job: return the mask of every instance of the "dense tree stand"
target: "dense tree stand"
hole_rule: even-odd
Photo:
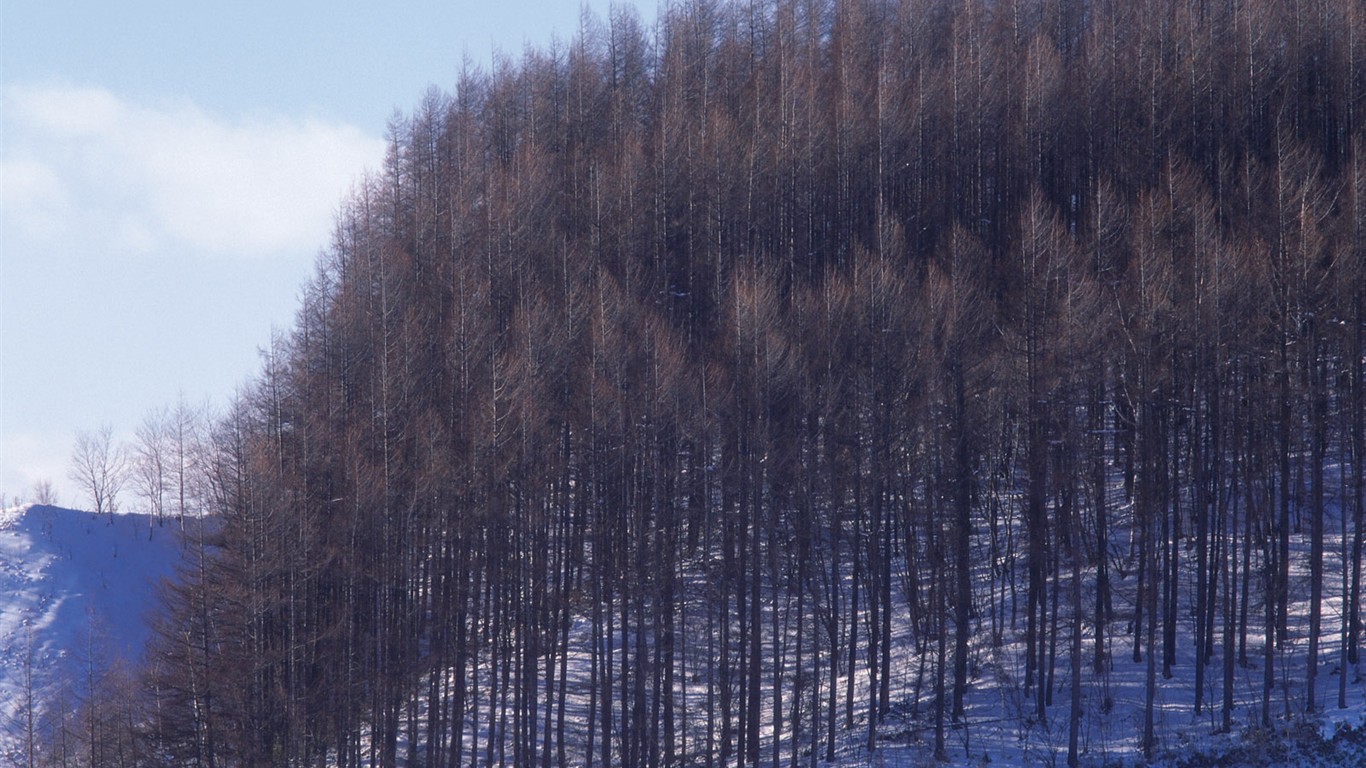
[[[1366,234],[1366,14],[1356,2],[1110,0],[691,2],[671,6],[651,31],[627,8],[585,23],[573,42],[470,72],[392,123],[387,162],[347,200],[290,332],[273,341],[263,370],[205,438],[202,495],[211,512],[167,601],[130,727],[148,766],[801,765],[912,741],[932,753],[978,755],[988,686],[1011,691],[1022,738],[1050,738],[1071,766],[1110,749],[1108,738],[1152,758],[1174,745],[1163,713],[1187,707],[1214,728],[1274,727],[1284,715],[1332,706],[1328,674],[1353,675],[1360,643]],[[1111,683],[1134,679],[1138,734],[1086,726],[1109,712]],[[1189,702],[1162,688],[1190,676],[1197,692]]]

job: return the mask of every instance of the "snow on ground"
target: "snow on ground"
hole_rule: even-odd
[[[1305,678],[1309,629],[1308,525],[1292,533],[1291,606],[1287,641],[1274,651],[1273,728],[1266,732],[1260,727],[1263,672],[1262,594],[1260,588],[1251,589],[1246,664],[1235,663],[1231,731],[1222,733],[1222,613],[1217,616],[1215,651],[1207,666],[1203,712],[1196,714],[1194,576],[1183,571],[1180,585],[1176,659],[1170,680],[1162,677],[1160,629],[1157,635],[1154,762],[1145,764],[1141,752],[1148,649],[1138,663],[1133,660],[1131,622],[1137,589],[1135,563],[1119,544],[1127,534],[1121,509],[1115,516],[1112,560],[1126,567],[1111,569],[1115,616],[1109,627],[1106,671],[1093,672],[1094,626],[1089,619],[1095,570],[1083,570],[1087,620],[1083,622],[1082,713],[1080,724],[1080,761],[1083,766],[1157,766],[1161,768],[1366,766],[1366,678],[1361,667],[1345,665],[1340,640],[1343,600],[1344,543],[1339,507],[1332,503],[1325,538],[1324,598],[1316,712],[1305,714]],[[854,676],[855,726],[840,729],[834,764],[800,748],[799,765],[851,768],[858,766],[1065,766],[1068,746],[1069,660],[1072,619],[1065,599],[1071,576],[1064,571],[1051,588],[1063,590],[1052,702],[1042,722],[1033,717],[1033,698],[1024,691],[1024,616],[1013,629],[1005,618],[1000,645],[993,644],[986,615],[970,649],[971,682],[963,725],[947,725],[945,763],[933,759],[932,643],[919,655],[901,589],[894,614],[890,717],[878,728],[877,750],[867,750],[867,678],[861,662]],[[581,614],[572,625],[569,663],[570,721],[583,728],[590,699],[591,623]],[[706,647],[697,617],[680,650],[685,656],[679,682],[680,705],[694,713],[705,712]],[[769,762],[774,734],[769,718],[772,697],[763,693],[762,765]],[[704,617],[703,583],[687,581],[685,612]],[[687,737],[695,744],[705,739],[705,717],[692,717]],[[974,558],[984,584],[990,555],[983,547]],[[850,678],[842,670],[837,681],[840,702]],[[1336,704],[1345,667],[1345,708]],[[769,627],[776,605],[764,605],[764,625]],[[479,741],[488,739],[487,729],[475,723]],[[773,658],[764,660],[764,676],[771,674]],[[790,744],[790,721],[780,737]],[[791,681],[791,654],[784,666]],[[581,759],[582,744],[569,753]]]
[[[0,756],[17,747],[27,668],[33,670],[38,689],[65,682],[79,694],[92,650],[104,665],[116,658],[137,659],[148,637],[144,617],[154,607],[156,581],[171,574],[179,555],[175,525],[158,526],[146,515],[101,516],[56,507],[28,506],[0,512]],[[1303,685],[1308,609],[1293,604],[1289,640],[1275,655],[1274,734],[1258,729],[1262,675],[1261,605],[1258,590],[1252,589],[1247,666],[1237,665],[1232,733],[1219,732],[1222,668],[1220,642],[1208,670],[1205,711],[1194,714],[1192,585],[1183,581],[1177,659],[1172,680],[1160,680],[1156,703],[1157,767],[1170,768],[1269,766],[1366,766],[1366,688],[1361,669],[1347,669],[1347,708],[1335,707],[1342,665],[1338,634],[1342,613],[1342,536],[1337,509],[1330,508],[1325,564],[1325,601],[1317,714],[1303,715]],[[1064,604],[1053,703],[1044,722],[1034,721],[1031,700],[1023,691],[1023,627],[1004,627],[999,646],[985,630],[971,644],[972,687],[967,696],[966,725],[948,727],[947,766],[1066,764],[1070,620]],[[1116,609],[1105,674],[1093,673],[1090,663],[1093,626],[1084,622],[1082,764],[1089,766],[1142,766],[1139,751],[1146,661],[1134,663],[1124,621],[1132,612],[1136,575],[1131,567],[1113,574]],[[853,676],[857,711],[854,727],[841,731],[833,765],[801,749],[800,765],[838,766],[932,766],[932,703],[912,630],[902,609],[895,617],[891,715],[879,729],[878,749],[867,751],[866,680],[861,667]],[[573,622],[569,668],[570,719],[580,730],[588,720],[591,625],[582,614]],[[695,635],[681,649],[686,656],[680,676],[680,704],[691,710],[689,740],[704,739],[705,684],[691,666],[705,660],[704,637]],[[1307,535],[1302,530],[1291,537],[1297,567],[1292,580],[1292,603],[1307,600]],[[684,609],[698,629],[705,584],[692,582]],[[766,722],[762,738],[768,755],[775,735]],[[469,724],[481,743],[489,736],[479,722]],[[843,670],[837,679],[841,701],[848,678]],[[1064,573],[1055,588],[1067,588],[1069,576]],[[766,626],[777,606],[766,606]],[[1093,573],[1085,574],[1088,601]],[[790,723],[779,738],[791,740]],[[584,744],[568,750],[579,758]],[[990,562],[984,550],[977,562]]]
[[[1222,614],[1217,620],[1215,652],[1208,665],[1203,713],[1195,714],[1193,577],[1182,576],[1177,633],[1177,659],[1171,679],[1162,679],[1161,632],[1157,633],[1156,755],[1150,764],[1141,757],[1147,648],[1140,662],[1132,660],[1132,631],[1128,631],[1136,592],[1136,569],[1112,572],[1116,618],[1109,628],[1106,672],[1092,672],[1093,624],[1084,621],[1080,761],[1083,766],[1156,766],[1160,768],[1229,768],[1366,766],[1366,674],[1346,663],[1340,643],[1346,561],[1340,509],[1333,502],[1328,509],[1325,540],[1323,621],[1320,633],[1318,688],[1314,713],[1305,713],[1305,679],[1309,630],[1309,525],[1292,533],[1291,601],[1287,643],[1275,650],[1271,733],[1260,729],[1264,638],[1260,621],[1264,608],[1259,588],[1251,591],[1246,665],[1236,664],[1232,732],[1221,732],[1222,676]],[[1023,692],[1024,662],[1023,617],[1018,628],[1003,632],[1003,643],[994,647],[985,631],[972,641],[970,654],[971,682],[964,725],[946,727],[947,763],[933,761],[932,699],[926,690],[917,703],[910,694],[915,665],[919,662],[903,613],[896,622],[891,717],[881,727],[879,748],[870,754],[865,745],[866,719],[841,741],[838,768],[858,766],[1066,766],[1068,732],[1070,615],[1063,604],[1053,701],[1045,721],[1034,720],[1032,698]],[[1094,570],[1085,575],[1085,601],[1093,600]],[[1345,670],[1345,707],[1338,708],[1338,691]],[[1054,587],[1067,591],[1070,577],[1064,573]],[[856,677],[857,697],[868,694]]]
[[[1325,596],[1317,713],[1304,714],[1304,680],[1308,627],[1307,568],[1295,571],[1289,638],[1284,647],[1275,651],[1276,678],[1272,707],[1273,731],[1260,730],[1263,637],[1258,623],[1263,612],[1258,590],[1252,590],[1247,665],[1236,665],[1232,731],[1221,732],[1222,677],[1221,634],[1207,670],[1205,705],[1201,714],[1194,714],[1194,612],[1189,598],[1194,584],[1182,583],[1177,659],[1171,679],[1163,679],[1159,655],[1155,712],[1157,747],[1154,762],[1145,764],[1141,752],[1147,650],[1141,662],[1132,661],[1132,640],[1124,622],[1132,615],[1136,572],[1113,573],[1117,617],[1111,627],[1106,672],[1092,672],[1093,626],[1085,622],[1080,759],[1082,766],[1180,768],[1267,768],[1366,767],[1366,682],[1360,669],[1347,668],[1346,708],[1336,707],[1342,660],[1338,637],[1341,618],[1341,536],[1330,525],[1325,558]],[[1016,629],[1004,628],[1002,644],[994,646],[986,630],[973,640],[971,654],[972,686],[967,696],[965,724],[947,726],[945,762],[934,761],[931,683],[928,678],[917,685],[917,674],[932,675],[932,655],[923,668],[905,610],[896,611],[890,717],[880,726],[876,751],[867,750],[867,678],[861,665],[854,674],[856,715],[853,728],[840,727],[834,763],[801,748],[798,765],[823,767],[900,766],[950,768],[1067,765],[1070,615],[1061,624],[1053,701],[1043,722],[1034,720],[1032,698],[1023,692],[1024,664],[1023,618]],[[693,745],[705,741],[705,682],[700,676],[707,659],[701,631],[704,584],[696,580],[688,582],[686,605],[694,630],[684,641],[678,703],[692,712],[686,737]],[[592,626],[584,614],[572,622],[568,674],[570,729],[582,740],[590,703]],[[771,697],[764,691],[761,765],[769,764],[774,733],[769,720]],[[490,734],[484,721],[471,723],[471,744],[486,744]],[[1297,559],[1309,556],[1307,531],[1291,536]],[[584,763],[583,742],[568,748],[572,763]],[[837,681],[841,709],[848,678],[842,671]],[[772,658],[764,660],[765,676],[771,673]],[[766,626],[775,606],[765,605]],[[790,721],[781,738],[790,743]],[[788,746],[779,762],[788,766]],[[1068,575],[1056,587],[1067,589]],[[484,665],[480,677],[493,671]]]
[[[77,695],[83,689],[91,653],[101,666],[120,658],[132,661],[140,658],[149,633],[145,618],[155,603],[155,587],[161,578],[171,575],[179,556],[178,531],[171,521],[160,527],[148,514],[97,515],[93,513],[42,505],[29,505],[0,511],[0,756],[19,745],[30,669],[35,692],[43,692],[65,681]]]

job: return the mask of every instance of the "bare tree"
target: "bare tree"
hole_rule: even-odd
[[[70,478],[89,498],[97,514],[108,513],[112,515],[118,508],[118,495],[127,479],[127,453],[123,446],[114,444],[112,426],[104,425],[97,431],[78,431],[71,458]]]
[[[136,443],[132,451],[130,473],[136,492],[146,503],[148,511],[160,524],[163,519],[167,493],[172,490],[170,485],[175,466],[175,423],[165,407],[148,413],[136,431]]]
[[[192,512],[201,511],[200,502],[204,492],[205,456],[204,435],[206,423],[209,419],[209,408],[207,404],[197,406],[189,404],[182,394],[175,407],[169,414],[165,424],[168,455],[165,459],[168,475],[166,491],[174,494],[175,513],[183,530],[185,517]]]
[[[35,482],[32,490],[34,503],[41,505],[46,505],[50,506],[58,504],[58,497],[49,478],[42,478]]]

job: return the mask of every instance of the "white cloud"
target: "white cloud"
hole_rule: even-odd
[[[0,158],[0,210],[4,215],[7,226],[21,226],[27,235],[39,237],[60,230],[63,221],[69,217],[69,202],[66,191],[56,171],[44,163],[29,159],[11,160]]]
[[[189,104],[153,105],[135,104],[103,89],[62,86],[14,86],[3,92],[5,145],[0,160],[0,210],[7,224],[33,237],[53,239],[71,230],[124,250],[184,249],[212,253],[268,254],[285,250],[314,250],[326,244],[335,210],[364,170],[377,168],[383,156],[384,142],[352,126],[283,116],[227,120]]]

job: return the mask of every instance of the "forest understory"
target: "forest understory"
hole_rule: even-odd
[[[1311,709],[1306,694],[1310,572],[1303,566],[1292,568],[1287,633],[1271,650],[1272,683],[1266,688],[1265,602],[1251,587],[1245,612],[1233,596],[1223,609],[1236,613],[1229,645],[1207,642],[1201,695],[1196,695],[1196,580],[1187,573],[1176,588],[1175,631],[1157,634],[1158,679],[1153,704],[1155,742],[1151,761],[1143,759],[1147,657],[1138,600],[1136,536],[1131,504],[1118,503],[1106,552],[1110,570],[1108,624],[1118,628],[1097,644],[1094,616],[1069,604],[1074,587],[1091,601],[1097,596],[1096,568],[1050,574],[1051,592],[1061,597],[1048,621],[1045,666],[1033,691],[1023,686],[1028,674],[1020,592],[1025,576],[1014,548],[1024,537],[1017,518],[1002,523],[995,537],[975,533],[972,548],[974,596],[981,631],[969,641],[964,712],[954,719],[942,709],[947,663],[935,626],[916,625],[913,577],[905,562],[895,562],[887,709],[880,717],[878,683],[863,666],[865,651],[846,653],[859,635],[824,635],[830,608],[811,606],[799,617],[789,587],[764,583],[759,621],[770,629],[763,643],[760,675],[782,680],[784,701],[776,702],[772,690],[760,691],[759,764],[798,765],[1064,765],[1068,759],[1071,696],[1077,696],[1079,765],[1265,766],[1350,765],[1366,756],[1366,681],[1360,664],[1349,660],[1342,630],[1350,590],[1351,542],[1337,496],[1329,505],[1324,567],[1330,594],[1323,601],[1321,689]],[[704,576],[716,552],[680,564],[679,615],[693,622],[676,642],[678,672],[674,690],[680,753],[719,741],[743,716],[721,712],[716,650],[742,627],[717,628],[715,583]],[[537,716],[555,744],[561,727],[575,736],[554,764],[589,765],[587,726],[591,707],[619,712],[625,701],[603,701],[594,691],[594,681],[632,673],[633,631],[619,636],[609,654],[589,614],[572,616],[564,665],[563,703],[542,691]],[[495,687],[466,723],[464,737],[483,765],[505,764],[510,759],[500,733],[510,726],[509,701]],[[399,737],[399,754],[412,745],[405,764],[422,765],[426,703],[414,700],[404,720],[414,727]],[[1291,556],[1302,565],[1312,545],[1298,521],[1290,537]],[[1071,667],[1069,653],[1078,638],[1085,661],[1080,670]],[[846,600],[853,593],[850,571],[836,566]],[[645,634],[644,653],[655,654],[656,636]],[[1180,556],[1191,557],[1196,546],[1187,538]],[[599,664],[616,666],[617,672],[594,673]],[[556,671],[545,669],[547,684],[553,688]],[[866,626],[872,615],[866,610],[855,621]],[[1001,507],[1018,506],[1020,499],[1002,499]],[[1112,491],[1123,495],[1121,482],[1112,478]],[[616,739],[615,725],[598,738]],[[1255,554],[1251,579],[1261,578]],[[813,674],[829,664],[830,678]],[[801,659],[801,634],[809,637]]]

